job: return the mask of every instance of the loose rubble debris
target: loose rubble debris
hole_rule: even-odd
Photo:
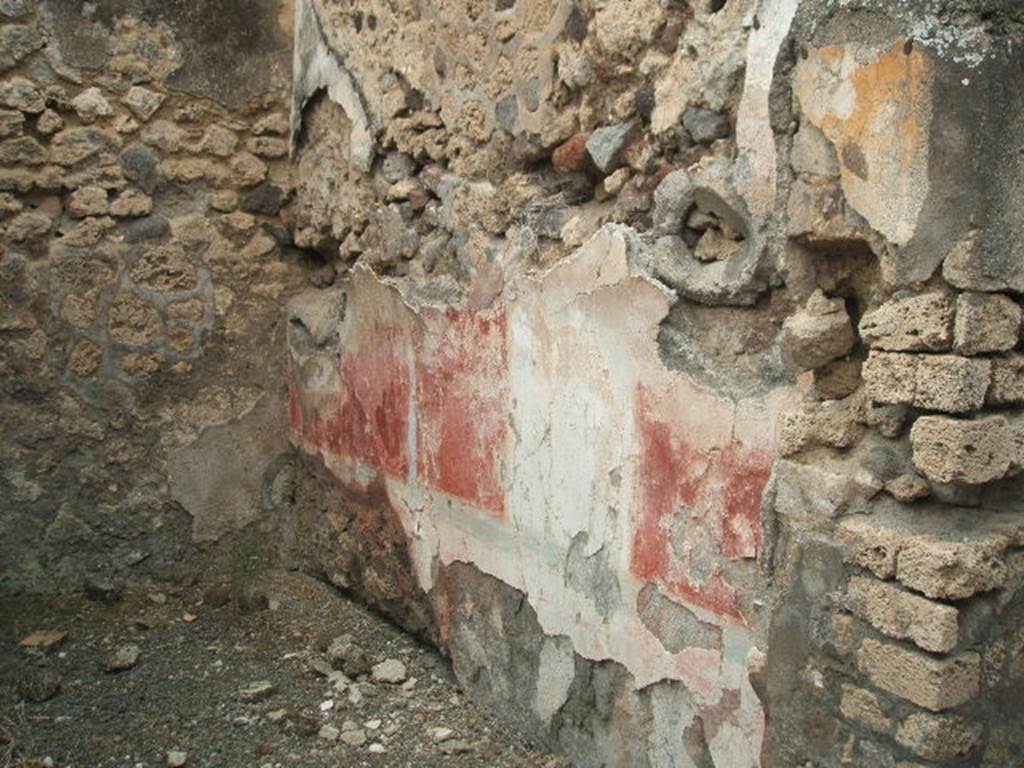
[[[281,601],[280,610],[241,614],[232,604],[199,607],[201,621],[189,625],[177,620],[184,606],[198,603],[203,589],[166,590],[166,603],[154,604],[145,592],[128,592],[115,604],[47,600],[6,602],[0,608],[7,620],[0,629],[0,729],[10,729],[16,739],[15,765],[70,764],[107,765],[138,764],[175,767],[244,768],[281,765],[302,768],[378,766],[418,768],[427,765],[479,768],[557,768],[568,763],[520,743],[521,735],[472,707],[458,691],[446,663],[434,653],[316,581],[294,574],[274,573],[260,585],[264,593]],[[40,622],[65,627],[66,637],[60,646],[20,646],[26,627]],[[346,656],[364,658],[373,664],[351,678],[334,668],[326,648],[346,647]],[[130,655],[138,662],[131,670],[110,676],[101,672],[110,652],[126,663]],[[388,682],[374,678],[369,669],[384,668]],[[341,692],[351,689],[361,693],[355,702]],[[14,721],[7,714],[19,711],[27,716]],[[473,734],[459,744],[460,734]]]

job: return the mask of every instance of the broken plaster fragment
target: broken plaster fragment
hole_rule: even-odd
[[[375,153],[374,138],[362,98],[354,80],[325,42],[320,22],[311,0],[299,0],[296,17],[295,49],[293,63],[294,76],[291,147],[294,153],[301,127],[303,110],[310,98],[320,89],[325,89],[328,97],[342,108],[352,124],[350,140],[350,164],[363,173],[370,173]]]

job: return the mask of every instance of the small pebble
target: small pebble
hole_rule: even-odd
[[[366,744],[368,739],[364,731],[360,729],[361,730],[342,731],[340,739],[347,744],[354,747],[360,747]]]
[[[336,726],[325,724],[319,730],[318,734],[319,738],[332,742],[337,740],[341,734]]]
[[[141,652],[138,646],[133,644],[118,647],[112,654],[107,657],[106,664],[106,671],[111,672],[125,671],[134,667],[137,663]]]
[[[388,659],[372,667],[372,677],[375,682],[394,684],[399,684],[403,682],[407,679],[407,672],[405,664],[396,659]]]
[[[167,752],[167,765],[171,768],[181,768],[187,764],[187,753],[182,750],[172,750]]]
[[[257,681],[240,690],[238,695],[240,700],[247,702],[256,702],[265,700],[277,692],[274,685],[268,681]]]

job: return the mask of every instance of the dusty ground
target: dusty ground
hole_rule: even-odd
[[[275,572],[261,575],[256,590],[268,599],[246,606],[235,599],[217,608],[215,595],[202,587],[174,591],[129,593],[113,603],[82,598],[60,600],[22,599],[0,604],[0,766],[80,768],[164,766],[186,757],[186,767],[259,768],[358,766],[565,767],[566,762],[536,750],[464,699],[442,657],[322,584],[300,574]],[[406,664],[408,679],[404,684],[376,682],[367,674],[349,683],[330,671],[329,655],[324,652],[332,638],[348,633],[373,663],[393,658]],[[62,642],[48,648],[25,648],[18,643],[39,629],[68,632]],[[107,671],[112,652],[137,645],[138,659],[130,669]],[[270,681],[274,692],[259,701],[241,701],[240,691],[258,681]]]

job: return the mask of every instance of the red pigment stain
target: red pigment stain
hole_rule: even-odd
[[[304,416],[303,409],[299,387],[294,380],[294,373],[290,372],[289,375],[290,380],[288,388],[289,402],[289,418],[290,434],[293,440],[298,440],[302,437],[304,430]]]
[[[764,494],[772,470],[773,456],[767,451],[743,448],[739,443],[732,442],[722,450],[720,464],[724,478],[724,495],[725,505],[722,516],[722,552],[729,559],[756,558],[761,550],[763,535],[761,520],[761,511]]]
[[[507,439],[508,387],[506,319],[503,309],[494,315],[450,310],[428,322],[428,328],[417,341],[418,471],[425,484],[468,502],[499,517],[504,517],[506,503],[499,473]]]
[[[409,475],[408,432],[411,387],[408,366],[403,355],[405,348],[404,340],[394,329],[376,323],[365,331],[364,338],[353,351],[344,354],[339,367],[340,390],[313,414],[305,413],[298,426],[305,441],[323,452],[364,462],[378,469],[405,479]]]
[[[768,452],[748,448],[734,441],[716,451],[704,452],[696,449],[674,431],[670,422],[655,415],[659,402],[642,384],[637,391],[635,408],[640,442],[640,464],[636,523],[630,569],[639,578],[657,583],[672,596],[710,611],[723,618],[742,624],[747,623],[739,608],[736,590],[725,581],[720,564],[701,582],[694,579],[685,560],[672,547],[672,527],[682,514],[693,518],[689,524],[707,526],[700,546],[717,548],[710,556],[715,561],[757,557],[761,544],[761,502],[773,460]]]

